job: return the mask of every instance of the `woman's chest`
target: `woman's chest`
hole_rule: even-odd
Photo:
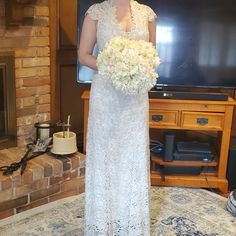
[[[130,22],[127,22],[130,26],[128,31],[125,30],[117,19],[115,10],[112,7],[97,23],[97,39],[100,50],[103,47],[106,42],[110,41],[110,39],[116,36],[123,36],[138,40],[139,39],[147,41],[149,41],[148,21],[147,18],[143,12],[139,11],[134,8],[132,8],[132,13]],[[126,21],[125,23],[123,20],[122,24],[126,26]]]

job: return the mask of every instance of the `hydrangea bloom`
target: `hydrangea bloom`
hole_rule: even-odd
[[[103,50],[99,54],[97,60],[98,73],[102,76],[102,78],[111,80],[112,83],[115,88],[127,94],[135,94],[143,92],[146,92],[153,87],[156,83],[156,79],[158,78],[158,74],[156,73],[155,68],[160,64],[160,60],[158,56],[155,48],[152,43],[141,40],[133,40],[125,37],[117,36],[119,37],[114,37],[111,41],[107,43]]]

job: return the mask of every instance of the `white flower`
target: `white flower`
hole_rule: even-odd
[[[156,84],[156,79],[158,78],[158,74],[155,72],[155,68],[160,64],[160,60],[157,54],[156,50],[152,44],[143,40],[134,40],[119,36],[114,38],[109,42],[105,46],[103,50],[99,54],[97,60],[98,73],[100,74],[102,78],[111,80],[112,83],[115,88],[127,94],[135,94],[143,92],[146,92],[150,89]]]

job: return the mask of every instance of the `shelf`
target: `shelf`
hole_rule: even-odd
[[[151,161],[156,164],[160,165],[169,166],[205,166],[214,167],[218,166],[218,162],[214,161],[209,162],[197,161],[182,161],[176,160],[168,162],[164,161],[163,161],[162,157],[158,156],[154,154],[151,154]]]
[[[210,177],[217,177],[217,171],[215,172],[206,172],[202,171],[199,175],[191,175],[193,177],[204,177],[204,179],[206,175],[208,179],[209,176]],[[151,175],[156,175],[161,176],[161,175],[160,171],[156,170],[151,170]],[[170,175],[165,175],[165,177],[168,176],[177,176],[175,177],[179,176],[177,177],[183,176],[181,177],[185,176],[189,176],[190,175],[183,174],[168,174]]]
[[[218,180],[218,176],[207,176],[207,181],[205,176],[203,175],[190,175],[167,175],[166,174],[165,179],[163,182],[162,178],[159,173],[155,171],[151,171],[151,184],[153,185],[166,186],[175,186],[194,187],[199,187],[214,188],[218,188],[221,186],[222,189],[225,184],[227,187],[227,181],[226,179],[222,179],[222,180],[219,184]]]
[[[208,176],[206,177],[211,176],[215,176],[216,177],[217,176],[217,172],[201,172],[200,176]]]
[[[169,176],[169,177],[173,178],[176,177],[180,178],[178,177],[182,177],[182,178],[187,176],[191,176],[193,178],[205,178],[206,175],[208,177],[206,178],[211,177],[217,177],[217,173],[215,172],[216,173],[211,172],[207,173],[209,172],[202,172],[198,175],[191,175],[177,174],[165,175],[165,178]],[[154,176],[161,176],[160,172],[157,170],[151,170],[151,175]]]

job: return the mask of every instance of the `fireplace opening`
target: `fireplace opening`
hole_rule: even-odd
[[[7,52],[0,52],[0,149],[12,147],[16,146],[16,106],[15,83],[15,71],[14,56],[14,52],[11,51]]]
[[[1,136],[5,135],[5,112],[4,114],[5,109],[4,88],[3,89],[4,84],[3,81],[4,77],[3,73],[4,75],[4,69],[0,67],[0,136],[3,137]]]

